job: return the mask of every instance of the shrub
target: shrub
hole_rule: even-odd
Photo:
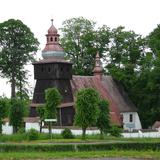
[[[74,137],[70,129],[69,128],[65,128],[61,133],[61,134],[64,139],[69,139],[74,138]]]
[[[25,132],[25,128],[20,128],[17,133],[20,134],[26,133]]]
[[[115,125],[112,125],[112,126],[109,132],[111,136],[118,137],[120,137],[122,132],[122,129]]]
[[[27,136],[28,140],[37,140],[39,136],[39,135],[38,131],[34,129],[30,129],[29,131],[28,129]]]

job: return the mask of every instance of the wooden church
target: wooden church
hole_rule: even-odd
[[[48,30],[48,32],[46,35],[46,40],[47,42],[45,47],[42,52],[43,59],[34,63],[33,62],[34,68],[34,77],[36,81],[32,103],[30,107],[30,118],[34,119],[38,116],[36,110],[38,106],[45,103],[45,89],[54,87],[57,88],[63,97],[62,102],[58,109],[58,119],[57,126],[71,126],[73,125],[75,110],[75,95],[77,91],[83,88],[91,87],[96,89],[99,93],[101,97],[108,100],[109,102],[110,113],[111,121],[116,124],[123,127],[125,129],[141,129],[141,123],[135,106],[130,100],[119,83],[114,80],[111,76],[103,76],[103,69],[100,64],[100,59],[98,54],[96,55],[95,60],[95,67],[93,70],[93,76],[82,76],[72,75],[72,63],[64,59],[65,53],[63,49],[59,43],[59,36],[57,29],[53,26],[53,19],[51,26]]]

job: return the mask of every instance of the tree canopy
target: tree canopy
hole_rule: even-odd
[[[103,138],[103,134],[108,132],[109,134],[109,130],[111,126],[110,123],[110,118],[109,105],[108,101],[104,99],[102,99],[101,101],[100,99],[99,106],[99,110],[100,110],[97,121],[96,125],[100,131],[101,137],[102,138]]]
[[[54,88],[49,88],[45,90],[45,101],[46,99],[45,108],[45,118],[52,119],[58,118],[57,117],[57,109],[58,105],[60,105],[62,98],[61,94],[59,93],[58,89]],[[51,135],[51,125],[49,122],[49,132]]]
[[[26,70],[24,66],[30,61],[33,60],[33,54],[30,53],[32,52],[36,52],[38,48],[39,43],[37,39],[35,38],[33,33],[31,31],[22,21],[13,19],[10,19],[2,23],[0,23],[0,64],[1,76],[9,79],[9,81],[11,84],[11,97],[15,97],[16,95],[16,87],[19,87],[20,92],[26,79]]]
[[[64,21],[62,25],[63,25],[61,29],[62,33],[61,43],[63,47],[67,54],[67,58],[69,58],[73,63],[73,73],[77,75],[92,75],[92,71],[94,67],[95,61],[95,56],[98,50],[101,58],[102,57],[102,53],[107,50],[109,39],[110,34],[109,29],[107,26],[103,26],[97,29],[96,30],[95,25],[96,23],[90,20],[80,17],[78,18],[72,18],[65,21]]]
[[[99,95],[97,91],[95,89],[91,88],[84,88],[86,89],[81,89],[81,90],[77,92],[76,101],[76,107],[75,120],[75,124],[78,126],[82,127],[82,132],[83,130],[82,137],[84,140],[85,138],[85,134],[87,127],[95,125],[98,117],[99,110],[98,105],[99,99]]]
[[[28,107],[26,105],[25,101],[23,101],[19,99],[12,98],[10,103],[11,103],[10,105],[9,116],[10,125],[14,126],[13,127],[13,133],[16,133],[19,129],[23,128],[23,119],[26,115],[27,117],[28,109],[27,111]]]
[[[121,83],[131,99],[138,109],[143,128],[147,128],[153,124],[157,120],[159,120],[160,111],[159,107],[160,103],[159,99],[160,87],[159,72],[160,74],[160,25],[157,26],[148,36],[144,37],[139,34],[137,34],[133,31],[127,31],[123,26],[119,26],[115,28],[111,29],[104,25],[101,27],[97,28],[95,22],[86,19],[82,17],[77,18],[72,18],[68,20],[64,21],[61,31],[62,31],[62,37],[61,41],[62,45],[67,53],[68,58],[73,62],[73,74],[86,75],[92,75],[92,71],[94,67],[95,57],[96,52],[99,50],[100,56],[103,60],[103,65],[105,68],[105,72]]]

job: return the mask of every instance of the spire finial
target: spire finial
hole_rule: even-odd
[[[51,24],[53,25],[53,17],[51,20]]]
[[[103,71],[103,69],[101,65],[99,53],[98,51],[95,58],[95,66],[93,71],[94,75],[95,76],[100,77],[98,78],[102,79]]]

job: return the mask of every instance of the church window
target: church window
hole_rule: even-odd
[[[57,42],[57,37],[55,37],[55,42]]]
[[[51,36],[50,41],[53,41],[53,38]]]
[[[133,122],[133,114],[130,114],[129,117],[129,122]]]

